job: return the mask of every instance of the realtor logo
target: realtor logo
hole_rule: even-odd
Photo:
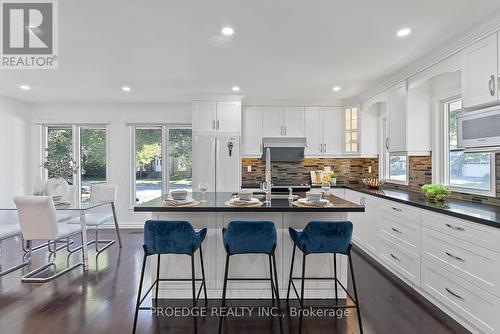
[[[32,0],[29,2],[24,2],[17,0],[0,0],[0,16],[2,20],[1,29],[1,59],[0,68],[5,69],[56,69],[58,64],[57,32],[58,28],[57,21],[57,5],[56,0]]]

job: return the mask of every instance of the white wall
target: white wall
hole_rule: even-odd
[[[149,123],[191,124],[191,103],[185,104],[37,104],[31,106],[32,123],[31,174],[39,173],[41,143],[40,139],[41,123],[54,123],[58,124],[65,123],[108,123],[109,156],[108,165],[108,182],[118,186],[117,213],[120,225],[126,227],[142,227],[144,220],[150,217],[146,214],[135,214],[131,207],[130,193],[132,176],[134,172],[131,167],[130,123]]]
[[[29,153],[28,146],[30,142],[29,119],[29,105],[19,101],[0,96],[0,208],[9,207],[13,207],[13,196],[30,192],[31,185],[29,179]]]

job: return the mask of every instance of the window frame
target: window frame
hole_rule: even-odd
[[[77,174],[72,176],[72,181],[75,188],[75,199],[79,204],[81,201],[81,184],[82,186],[81,177],[82,179],[81,170],[81,142],[80,133],[81,129],[104,129],[106,134],[106,182],[109,182],[110,145],[109,124],[107,123],[45,123],[40,125],[41,130],[40,151],[40,174],[42,182],[46,182],[48,179],[48,172],[45,168],[41,166],[46,157],[48,145],[48,132],[49,128],[67,128],[72,130],[72,159],[78,163],[79,171]]]
[[[453,186],[450,183],[450,154],[449,125],[449,104],[463,99],[461,95],[457,95],[440,101],[443,121],[443,145],[444,149],[443,160],[443,183],[453,191],[462,193],[492,197],[496,197],[496,158],[494,152],[477,152],[491,155],[490,156],[490,180],[491,190],[485,190]],[[460,151],[467,153],[465,150],[458,150],[455,151]]]
[[[342,145],[343,143],[342,152],[346,155],[358,155],[361,151],[360,146],[361,140],[360,136],[361,116],[361,111],[360,105],[352,105],[343,107],[342,120]],[[356,130],[352,130],[352,109],[355,108],[357,114],[356,121],[357,123]],[[350,129],[346,129],[346,118],[347,110],[350,110],[351,114],[350,121]],[[350,140],[349,142],[351,149],[349,152],[346,148],[347,144],[346,137],[347,133],[350,133]],[[353,142],[357,144],[357,151],[352,151],[352,146]],[[355,132],[357,138],[354,142],[352,139],[352,133]]]
[[[387,150],[386,157],[386,169],[385,174],[386,178],[386,182],[394,184],[403,185],[409,185],[409,155],[405,152],[388,152]],[[406,157],[405,179],[404,181],[396,179],[390,178],[390,159],[391,155],[396,156],[402,156]]]
[[[135,202],[136,198],[136,167],[135,163],[136,157],[136,136],[135,138],[136,129],[161,129],[162,132],[161,137],[161,151],[162,171],[161,175],[162,185],[161,189],[163,194],[161,195],[169,193],[170,176],[165,166],[168,164],[169,150],[169,129],[193,129],[192,124],[183,123],[179,124],[170,123],[166,124],[162,123],[135,123],[133,124],[129,124],[130,142],[130,172],[131,178],[129,194],[130,202],[130,209],[132,210],[137,203]]]

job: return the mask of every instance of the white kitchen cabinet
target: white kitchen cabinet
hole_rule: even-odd
[[[295,137],[300,137],[304,136],[304,107],[286,106],[263,106],[263,136],[266,137],[286,136]]]
[[[263,113],[262,106],[245,106],[242,111],[242,156],[247,157],[258,157],[262,156],[262,140],[263,134],[262,123]]]
[[[241,133],[241,102],[225,101],[222,102],[217,102],[217,106],[216,113],[217,116],[216,121],[216,128],[218,132]]]
[[[262,117],[262,133],[264,137],[274,137],[283,135],[283,106],[263,106]]]
[[[389,152],[403,152],[407,151],[407,92],[406,81],[405,81],[388,91],[388,119],[389,123],[388,132],[388,139],[387,143]]]
[[[283,116],[283,135],[293,137],[304,137],[304,106],[285,106]]]
[[[202,132],[216,132],[216,113],[217,103],[214,101],[193,101],[192,106],[192,123],[193,131]]]
[[[192,124],[194,132],[214,133],[218,132],[231,133],[241,133],[241,103],[236,101],[192,101]]]
[[[463,51],[462,78],[462,94],[464,107],[470,107],[496,101],[499,97],[498,88],[498,66],[499,52],[498,34],[494,33],[470,46]]]
[[[367,211],[363,212],[356,212],[348,213],[348,218],[353,224],[353,229],[352,238],[355,244],[359,247],[364,248],[366,237],[366,229]],[[345,194],[345,199],[356,204],[360,205],[364,205],[365,197],[362,193],[346,189]]]
[[[342,109],[339,107],[306,107],[305,112],[305,134],[308,146],[305,151],[305,155],[315,157],[336,156],[341,155],[342,148],[341,143],[341,135]]]

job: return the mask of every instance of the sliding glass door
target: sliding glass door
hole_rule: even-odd
[[[62,177],[75,189],[74,200],[85,202],[89,200],[90,196],[90,190],[92,185],[106,183],[107,179],[107,129],[105,125],[94,126],[78,125],[48,125],[44,127],[44,153],[42,162],[45,169],[43,175],[45,180],[52,178]]]
[[[133,127],[134,153],[134,167],[132,200],[132,204],[143,203],[159,197],[173,189],[184,189],[190,192],[192,191],[192,163],[191,157],[192,145],[191,128],[187,127],[160,125],[141,126],[138,125]]]

